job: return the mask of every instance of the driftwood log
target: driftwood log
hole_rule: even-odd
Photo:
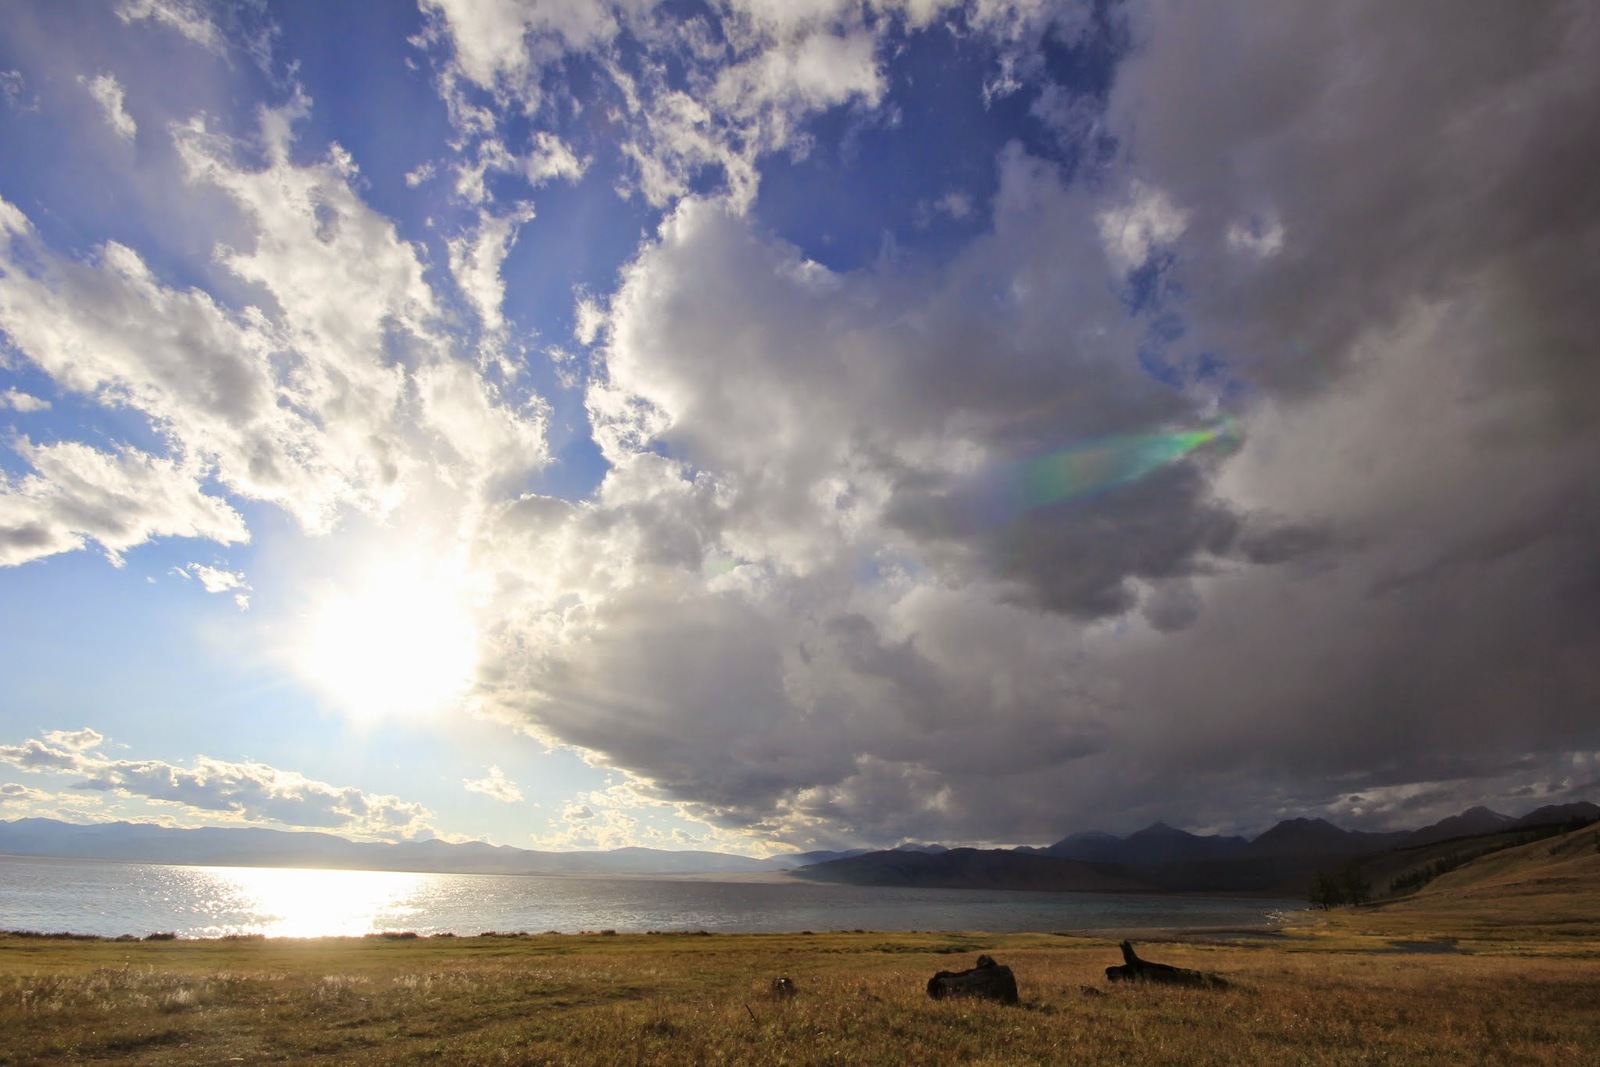
[[[1186,986],[1217,988],[1227,987],[1226,981],[1219,976],[1199,971],[1143,960],[1136,953],[1131,942],[1124,940],[1119,944],[1125,963],[1120,966],[1110,966],[1106,968],[1106,978],[1111,981],[1136,980]]]
[[[1010,968],[999,964],[987,955],[980,955],[974,968],[959,972],[938,971],[927,983],[927,992],[932,999],[941,999],[948,996],[980,997],[1014,1005],[1019,1002],[1016,980]]]

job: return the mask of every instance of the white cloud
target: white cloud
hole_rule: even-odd
[[[482,88],[537,103],[539,92],[535,75],[540,66],[570,52],[586,51],[609,40],[618,29],[611,5],[600,0],[550,0],[531,4],[521,0],[423,0],[422,9],[433,21],[432,34],[449,36],[455,55],[454,76]]]
[[[230,816],[240,821],[328,829],[361,836],[410,838],[429,829],[430,812],[424,806],[389,795],[366,793],[354,787],[333,785],[259,763],[237,763],[199,757],[188,766],[153,760],[110,759],[96,751],[104,740],[97,732],[87,729],[70,733],[53,732],[17,745],[0,745],[0,760],[27,771],[70,774],[80,779],[71,785],[74,790],[107,792],[176,805],[193,813]]]
[[[576,182],[583,177],[589,162],[578,158],[571,147],[553,134],[542,131],[534,135],[533,144],[525,160],[524,168],[529,181],[536,187],[558,178],[571,182]]]
[[[99,543],[115,563],[123,552],[156,536],[203,537],[226,545],[250,540],[243,518],[224,501],[203,492],[204,471],[128,449],[111,454],[72,442],[38,446],[25,438],[12,447],[37,473],[0,480],[0,565],[11,565],[83,547],[87,539]]]
[[[430,161],[422,164],[413,170],[406,173],[403,177],[408,188],[416,188],[432,180],[436,174],[436,165]]]
[[[21,72],[16,70],[5,70],[0,72],[0,95],[4,100],[7,107],[17,107],[25,89],[25,79]]]
[[[660,207],[687,193],[692,177],[708,168],[720,169],[733,202],[748,207],[756,194],[758,157],[795,146],[799,123],[805,116],[850,101],[876,107],[885,88],[877,60],[878,37],[864,26],[861,9],[829,3],[800,8],[741,5],[717,15],[726,40],[718,42],[702,19],[685,20],[641,4],[579,0],[537,5],[429,0],[430,40],[447,44],[452,55],[443,86],[465,146],[457,180],[457,193],[474,204],[488,195],[483,179],[486,169],[510,171],[515,166],[494,108],[483,104],[469,89],[487,90],[499,105],[513,101],[524,114],[575,106],[576,101],[548,100],[538,75],[568,55],[587,55],[609,74],[618,118],[627,117],[621,148],[637,172],[627,185]],[[576,181],[589,166],[570,146],[549,132],[540,132],[520,166],[533,187],[557,177]],[[626,72],[612,45],[621,32],[675,54],[686,63],[682,79],[669,80],[664,66],[652,63],[636,74]]]
[[[232,311],[201,290],[167,287],[133,249],[110,241],[90,260],[73,260],[47,248],[21,210],[0,200],[0,324],[17,350],[63,389],[107,407],[128,407],[143,413],[173,451],[167,460],[124,448],[116,458],[78,444],[25,448],[38,473],[5,487],[15,505],[5,538],[8,563],[70,549],[93,537],[114,554],[155,535],[203,536],[231,543],[247,536],[237,513],[202,487],[210,476],[228,493],[281,506],[313,532],[330,530],[342,506],[380,517],[431,486],[456,494],[513,481],[546,462],[544,406],[538,397],[492,385],[457,353],[426,280],[421,253],[358,197],[351,158],[335,145],[323,160],[299,166],[289,159],[293,125],[311,105],[301,96],[286,109],[261,113],[265,165],[242,165],[240,146],[195,121],[174,130],[190,178],[225,192],[240,213],[246,242],[217,250],[218,264],[259,294],[261,304]],[[510,241],[510,222],[495,219],[463,262],[467,290],[493,327],[500,325],[498,263]]]
[[[16,783],[0,783],[0,805],[36,805],[52,801],[57,798],[52,794]]]
[[[507,778],[498,765],[490,765],[487,769],[487,773],[484,778],[464,780],[464,786],[467,791],[482,794],[505,803],[520,803],[523,799],[523,795],[516,783]]]
[[[1177,206],[1166,192],[1135,179],[1124,202],[1104,209],[1096,216],[1103,248],[1108,259],[1117,273],[1126,273],[1144,264],[1153,253],[1176,242],[1188,226],[1188,214]]]
[[[52,407],[50,401],[24,393],[14,388],[9,388],[0,393],[0,405],[22,413],[29,413],[48,410]]]
[[[478,221],[448,246],[459,302],[433,291],[426,254],[363,201],[353,160],[337,146],[314,160],[292,137],[309,101],[263,113],[261,137],[241,144],[196,121],[176,130],[188,173],[239,212],[217,265],[254,308],[169,285],[133,250],[111,241],[83,260],[51,252],[17,209],[0,201],[0,326],[62,393],[144,413],[172,454],[32,451],[38,474],[7,483],[7,502],[43,499],[37,544],[101,536],[59,516],[89,511],[113,543],[185,528],[223,540],[243,527],[170,518],[220,492],[281,505],[317,531],[351,509],[455,549],[479,571],[484,647],[473,707],[630,775],[629,793],[574,796],[558,834],[589,846],[637,840],[652,802],[713,824],[806,840],[1048,840],[1085,810],[1206,825],[1342,807],[1357,783],[1374,820],[1419,797],[1568,781],[1551,769],[1575,746],[1593,748],[1596,412],[1592,348],[1592,168],[1598,22],[1555,8],[1441,25],[1411,8],[1128,6],[1136,42],[1101,101],[1047,85],[1029,109],[1061,142],[1104,134],[1090,181],[1014,145],[999,156],[992,203],[931,202],[981,232],[943,259],[830,271],[747,217],[768,154],[803,151],[807,118],[843,106],[870,124],[888,99],[885,34],[948,9],[939,3],[730,2],[714,27],[633,5],[432,2],[427,12],[461,147],[449,168]],[[490,188],[596,176],[585,154],[618,144],[636,169],[623,183],[666,212],[609,294],[578,294],[573,331],[592,368],[583,399],[609,470],[594,495],[576,502],[530,492],[528,475],[547,461],[544,402],[516,389],[506,361],[460,359],[445,324],[461,302],[491,336],[507,328],[504,273],[517,216],[489,203]],[[972,0],[962,21],[998,59],[986,75],[989,100],[1044,79],[1041,42],[1082,32],[1080,5]],[[1174,280],[1172,359],[1220,363],[1214,380],[1171,389],[1139,365],[1150,317],[1128,314],[1114,282],[1170,251]],[[1240,404],[1237,440],[1074,495],[1074,468],[1209,422],[1215,392]],[[129,467],[182,489],[153,516],[126,499],[96,510],[54,491],[39,461]],[[578,53],[600,99],[556,100],[548,73]],[[76,767],[71,750],[48,738],[13,748],[18,765]],[[132,769],[106,787],[153,789]],[[1041,501],[1030,477],[1066,486]],[[651,58],[633,65],[624,33]]]
[[[225,45],[222,34],[210,17],[207,5],[200,0],[118,0],[115,13],[125,23],[150,20],[176,32],[201,47],[219,55],[224,53]]]
[[[133,142],[137,133],[137,125],[125,108],[125,96],[123,87],[113,75],[101,73],[91,80],[79,75],[78,82],[85,86],[104,112],[108,123],[116,134],[125,141]]]
[[[535,217],[532,204],[523,204],[504,216],[495,216],[485,211],[479,212],[477,233],[456,237],[448,243],[451,270],[459,287],[477,313],[485,335],[497,342],[502,341],[505,328],[503,313],[505,291],[500,269],[516,240],[518,228]]]
[[[957,191],[951,191],[936,201],[934,206],[940,211],[953,219],[960,220],[967,218],[972,212],[973,208],[971,198],[967,194]]]
[[[193,577],[199,581],[206,592],[212,594],[232,593],[235,604],[242,611],[248,609],[250,599],[249,594],[251,588],[242,572],[235,572],[220,568],[190,562],[186,568],[177,569],[177,573],[186,578]]]
[[[1281,222],[1276,216],[1270,215],[1265,218],[1253,218],[1247,221],[1234,223],[1228,227],[1225,238],[1228,247],[1232,250],[1250,254],[1260,259],[1268,259],[1278,254],[1283,250],[1285,231]]]
[[[588,346],[593,345],[605,325],[606,313],[599,301],[589,296],[584,296],[577,301],[574,314],[574,336],[581,345]]]

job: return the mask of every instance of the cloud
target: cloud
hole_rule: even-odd
[[[1124,274],[1143,264],[1157,251],[1174,243],[1181,237],[1187,225],[1188,215],[1175,204],[1165,192],[1136,180],[1131,183],[1127,199],[1122,203],[1105,208],[1097,216],[1100,237],[1109,261],[1118,273]]]
[[[515,242],[518,228],[534,218],[533,205],[523,205],[510,214],[498,217],[480,211],[477,233],[454,238],[448,244],[451,269],[461,290],[478,315],[484,335],[494,343],[503,343],[506,325],[503,314],[505,291],[501,270],[504,260]]]
[[[1455,21],[1413,6],[1119,4],[1130,46],[1099,93],[1060,83],[1060,56],[1085,42],[1095,8],[1039,2],[732,2],[692,18],[634,3],[432,3],[424,36],[454,125],[455,216],[438,265],[368,202],[352,155],[295,140],[313,106],[303,95],[262,114],[256,135],[230,138],[199,118],[172,129],[187,177],[230,209],[212,292],[177,286],[148,258],[113,240],[80,256],[54,251],[18,208],[0,201],[0,327],[62,398],[145,417],[160,449],[21,442],[27,472],[6,482],[11,558],[174,535],[243,539],[238,501],[268,502],[320,533],[352,513],[427,535],[471,562],[484,641],[473,708],[627,776],[627,792],[575,795],[556,836],[591,847],[634,841],[658,804],[721,829],[801,842],[1044,841],[1076,828],[1129,829],[1158,817],[1192,827],[1256,830],[1280,816],[1323,812],[1377,826],[1501,796],[1566,794],[1595,779],[1600,497],[1593,267],[1600,226],[1588,175],[1600,151],[1600,20],[1554,3]],[[837,124],[889,138],[907,85],[899,49],[911,34],[950,32],[980,57],[983,104],[1030,125],[982,177],[950,179],[915,195],[964,224],[935,253],[912,247],[851,268],[822,264],[809,234],[762,215],[761,175]],[[592,495],[566,501],[530,479],[549,462],[549,405],[520,385],[505,269],[529,199],[554,180],[612,185],[660,210],[609,292],[579,289],[572,333],[585,350],[582,403],[607,470]],[[14,747],[14,761],[63,768],[87,760],[48,738]],[[177,790],[267,774],[194,767]],[[157,776],[130,765],[94,779],[147,792]],[[1210,443],[1161,452],[1157,444],[1209,431]]]
[[[20,413],[29,413],[48,410],[52,407],[50,401],[24,393],[14,388],[9,388],[0,393],[0,406],[8,407]]]
[[[490,765],[484,778],[464,780],[466,791],[479,793],[505,803],[520,803],[523,799],[523,795],[515,783],[506,777],[497,765]]]
[[[0,745],[0,760],[27,771],[66,773],[79,778],[70,788],[141,798],[176,805],[192,814],[227,817],[238,821],[327,829],[360,836],[411,838],[427,830],[431,813],[421,805],[389,795],[371,794],[353,787],[332,785],[259,763],[234,763],[201,756],[187,766],[152,760],[110,760],[96,751],[105,738],[87,728],[73,732],[55,731],[17,745]]]
[[[1108,435],[1184,418],[1184,399],[1111,354],[1117,341],[1078,330],[1056,287],[1038,285],[1041,269],[1071,285],[1066,265],[1078,264],[1083,296],[1124,317],[1105,281],[1089,200],[1066,190],[1051,169],[1014,153],[1003,158],[1001,205],[991,231],[928,290],[902,289],[892,277],[834,275],[715,204],[685,200],[629,268],[608,306],[603,378],[590,387],[590,415],[613,466],[592,507],[509,510],[492,538],[508,572],[561,558],[574,573],[551,575],[549,614],[529,614],[531,589],[520,584],[523,612],[492,655],[493,701],[508,715],[638,775],[647,790],[715,823],[803,835],[846,823],[871,838],[916,836],[932,819],[986,837],[982,799],[996,778],[1023,780],[1104,754],[1116,736],[1115,703],[1074,676],[1083,641],[1073,616],[1117,616],[1139,604],[1138,579],[1185,575],[1228,546],[1243,520],[1209,501],[1200,471],[1184,467],[1088,508],[921,522],[975,470],[1036,451],[1056,424]],[[1011,293],[1002,314],[991,310],[995,286]],[[1040,551],[1008,551],[1019,536]],[[649,454],[663,444],[677,462]]]
[[[172,451],[169,459],[125,447],[112,454],[75,443],[13,446],[37,473],[7,482],[4,491],[14,503],[3,537],[5,562],[14,563],[99,541],[112,555],[155,536],[195,536],[232,544],[248,538],[241,516],[209,488],[283,507],[309,531],[328,531],[343,506],[371,515],[386,515],[411,495],[439,487],[455,493],[516,480],[545,463],[544,408],[539,397],[494,384],[458,358],[424,274],[420,253],[356,196],[354,164],[336,145],[324,159],[301,166],[288,159],[293,126],[310,104],[299,96],[287,109],[262,113],[263,167],[237,162],[242,147],[196,120],[173,130],[189,177],[224,192],[239,213],[248,242],[218,248],[218,266],[259,293],[263,304],[230,309],[202,290],[167,286],[132,248],[109,241],[91,259],[73,260],[47,247],[21,210],[0,200],[0,322],[14,348],[62,389],[108,409],[131,408],[143,415]],[[510,234],[508,229],[481,238],[466,288],[493,325],[498,325],[497,270]]]
[[[847,103],[874,109],[886,89],[878,57],[882,36],[896,18],[920,26],[949,4],[934,2],[782,5],[735,3],[686,17],[641,4],[587,0],[535,5],[428,0],[429,28],[424,39],[447,53],[441,85],[465,144],[457,192],[473,204],[485,198],[484,171],[522,169],[533,187],[557,177],[576,180],[587,170],[588,159],[547,129],[536,131],[518,169],[500,113],[513,101],[521,113],[552,118],[577,106],[609,109],[621,151],[635,171],[625,186],[659,208],[688,193],[698,175],[717,170],[732,203],[748,208],[757,190],[759,157],[803,145],[802,125],[807,117]],[[600,98],[577,101],[543,75],[563,63],[586,63],[599,77]],[[631,61],[622,41],[673,63]],[[1020,5],[985,3],[981,16],[996,19]]]
[[[570,51],[579,51],[608,40],[618,29],[610,4],[588,0],[564,0],[532,5],[510,0],[424,0],[423,8],[439,22],[435,32],[448,32],[461,76],[485,89],[532,91],[532,77],[538,65]]]
[[[124,91],[122,86],[112,74],[100,74],[91,79],[79,76],[78,82],[85,86],[105,113],[107,122],[119,138],[132,143],[137,133],[137,125],[124,108]]]
[[[32,805],[45,803],[57,798],[52,794],[16,783],[0,783],[0,805],[16,804],[21,805]]]
[[[221,31],[209,16],[207,6],[197,0],[119,0],[115,10],[119,19],[126,23],[149,20],[174,31],[208,51],[221,55],[225,52],[225,45]]]
[[[176,568],[175,572],[186,579],[192,576],[199,581],[206,592],[212,594],[232,593],[235,604],[242,611],[248,609],[250,599],[249,594],[251,588],[243,573],[191,562],[184,568]]]
[[[574,183],[582,178],[588,166],[588,161],[578,158],[571,147],[556,136],[545,130],[534,134],[533,144],[526,158],[525,167],[528,179],[536,187],[558,178]]]
[[[115,563],[126,550],[159,536],[203,537],[226,545],[250,540],[243,518],[225,502],[202,491],[203,472],[130,449],[108,454],[74,442],[40,446],[24,439],[12,446],[37,472],[18,479],[0,476],[0,501],[5,502],[5,516],[0,521],[0,565],[11,565],[81,548],[89,539],[99,543]]]
[[[499,714],[637,775],[644,791],[718,824],[801,838],[1036,840],[1106,819],[1259,829],[1281,815],[1346,811],[1349,792],[1437,781],[1439,806],[1547,784],[1597,737],[1582,712],[1600,689],[1593,608],[1594,448],[1590,371],[1555,357],[1596,332],[1575,285],[1596,229],[1575,189],[1539,208],[1529,189],[1561,188],[1575,171],[1526,159],[1588,158],[1594,41],[1551,8],[1545,25],[1515,30],[1490,79],[1526,105],[1515,136],[1466,71],[1497,29],[1473,26],[1443,36],[1442,84],[1386,42],[1421,32],[1421,16],[1372,10],[1335,32],[1314,4],[1253,21],[1242,56],[1224,21],[1190,50],[1185,9],[1136,10],[1143,46],[1118,78],[1104,120],[1121,145],[1108,181],[1073,184],[1057,166],[1012,147],[997,162],[998,191],[984,233],[913,286],[890,265],[834,273],[740,218],[740,203],[681,197],[579,338],[604,342],[586,402],[611,471],[593,500],[577,507],[528,499],[502,512],[491,540],[507,573],[559,558],[559,572],[516,585],[520,601],[494,636],[484,688]],[[1221,388],[1215,378],[1167,386],[1139,358],[1156,312],[1182,318],[1164,343],[1178,363],[1212,354],[1246,387],[1235,444],[1184,456],[1116,489],[1025,508],[1001,490],[1032,461],[1205,423]],[[1124,303],[1122,279],[1160,257],[1176,286],[1156,310]],[[1397,808],[1366,808],[1369,824],[1408,817]],[[1443,171],[1428,161],[1442,150],[1464,163]]]

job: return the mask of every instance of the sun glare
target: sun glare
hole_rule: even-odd
[[[331,589],[316,601],[307,621],[296,660],[306,678],[358,720],[369,721],[394,717],[421,717],[445,711],[457,704],[470,684],[477,662],[477,631],[472,614],[470,584],[462,568],[418,558],[372,566],[349,585]]]

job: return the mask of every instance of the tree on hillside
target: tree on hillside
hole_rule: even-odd
[[[1363,874],[1357,861],[1351,860],[1346,862],[1336,871],[1317,871],[1313,877],[1308,895],[1309,902],[1314,906],[1325,910],[1350,904],[1357,905],[1367,903],[1371,897],[1371,884]]]
[[[1371,896],[1371,883],[1363,874],[1357,861],[1349,860],[1341,868],[1338,879],[1344,900],[1351,904],[1358,905],[1367,903]]]
[[[1313,877],[1309,891],[1308,898],[1312,906],[1326,910],[1345,904],[1344,888],[1339,877],[1331,872],[1317,871]]]

